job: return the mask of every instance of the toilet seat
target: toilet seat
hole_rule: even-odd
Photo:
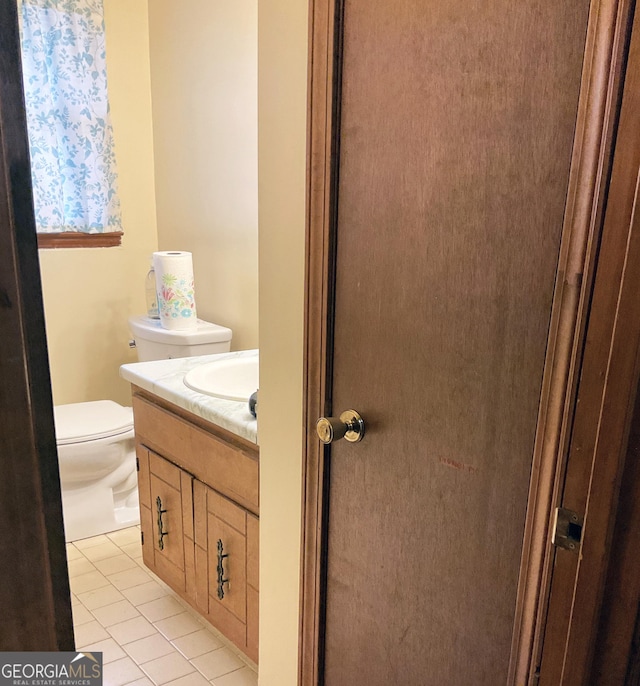
[[[68,445],[118,436],[130,432],[133,427],[133,415],[132,408],[122,406],[110,400],[95,401],[54,406],[54,418],[58,445]]]

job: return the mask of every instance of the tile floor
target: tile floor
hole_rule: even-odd
[[[142,563],[139,526],[67,544],[67,552],[77,650],[103,652],[105,686],[258,686],[256,666],[194,611]]]

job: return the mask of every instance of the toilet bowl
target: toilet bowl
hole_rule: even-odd
[[[139,524],[139,513],[135,446],[132,409],[107,400],[55,406],[54,411],[66,541],[70,542]],[[232,334],[230,329],[199,320],[197,330],[182,332],[162,330],[159,321],[144,317],[131,317],[129,324],[136,339],[139,361],[145,361],[208,354],[229,351]]]
[[[109,400],[55,406],[54,410],[66,540],[68,542],[113,531],[139,523],[135,447],[132,410]]]

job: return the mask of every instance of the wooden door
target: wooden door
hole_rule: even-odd
[[[547,358],[564,285],[580,291],[582,270],[572,284],[558,266],[570,225],[571,174],[582,164],[573,142],[583,131],[578,109],[589,16],[589,3],[425,2],[410,0],[394,3],[348,0],[326,11],[328,55],[335,45],[338,64],[325,83],[314,81],[319,68],[312,62],[311,130],[322,117],[332,117],[324,152],[332,155],[323,168],[312,135],[310,223],[325,226],[321,241],[328,295],[310,302],[307,336],[326,342],[326,368],[309,366],[312,409],[317,391],[325,411],[337,415],[350,407],[361,413],[368,427],[362,444],[336,443],[321,456],[318,481],[307,474],[307,500],[314,491],[316,511],[307,507],[305,550],[316,548],[318,590],[305,593],[303,612],[315,613],[317,665],[303,642],[303,682],[312,674],[323,684],[496,685],[513,678],[512,641],[521,610],[517,602],[529,494],[546,380],[555,360]],[[311,268],[308,289],[313,294],[317,273]],[[318,536],[312,526],[318,519],[323,526]],[[322,110],[323,97],[333,105]]]

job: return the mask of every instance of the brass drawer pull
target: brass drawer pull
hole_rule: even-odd
[[[224,574],[223,559],[230,556],[227,554],[223,554],[223,543],[221,539],[218,539],[217,544],[217,595],[220,600],[224,600],[224,584],[229,584],[229,579],[224,579]]]
[[[164,536],[168,535],[168,531],[164,531],[162,515],[168,510],[162,508],[162,502],[160,496],[157,496],[156,500],[157,514],[158,540],[158,546],[160,550],[164,550]]]

